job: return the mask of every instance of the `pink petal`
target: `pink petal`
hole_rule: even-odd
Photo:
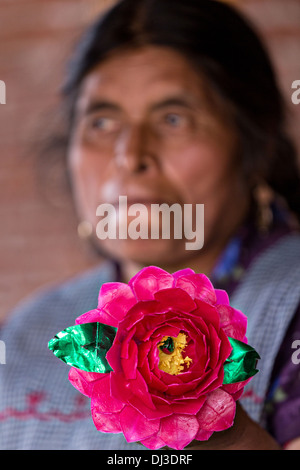
[[[145,381],[149,384],[151,381],[151,371],[149,363],[149,359],[148,355],[154,354],[151,352],[152,346],[152,342],[148,341],[150,342],[144,342],[139,345],[138,352],[138,367]]]
[[[196,318],[201,318],[203,322],[207,325],[211,323],[217,331],[219,330],[220,326],[220,316],[217,308],[201,300],[195,299],[195,302],[197,306],[197,309],[193,312],[191,312],[191,316],[192,315]]]
[[[201,389],[201,394],[205,393],[206,394],[222,386],[224,377],[223,363],[219,363],[217,367],[215,369],[211,370],[208,369],[207,375],[206,375],[205,379],[200,381],[199,384],[199,392]]]
[[[194,416],[190,416],[179,414],[175,414],[173,415],[162,419],[161,422],[160,437],[165,443],[169,447],[177,450],[181,450],[185,447],[194,439],[198,432],[199,426],[197,418]]]
[[[135,379],[136,377],[137,366],[138,360],[138,349],[136,344],[133,340],[129,342],[128,356],[125,358],[121,358],[121,363],[122,369],[126,378],[129,379]]]
[[[155,409],[151,397],[149,393],[148,386],[140,372],[137,369],[136,373],[136,377],[134,380],[130,380],[130,386],[132,393],[142,401],[143,401],[145,405],[150,408]]]
[[[186,291],[194,299],[196,298],[214,305],[216,301],[216,296],[214,288],[211,282],[208,277],[203,274],[189,274],[176,279],[175,287],[179,287]]]
[[[173,310],[177,310],[185,312],[189,312],[195,309],[196,305],[192,298],[190,297],[188,293],[181,289],[177,288],[170,288],[168,289],[163,289],[158,292],[154,294],[155,299],[160,303],[160,307],[162,311]]]
[[[180,397],[192,390],[194,389],[193,384],[189,383],[173,383],[169,385],[167,390],[167,394],[173,397]],[[164,375],[164,379],[166,378]]]
[[[228,295],[226,291],[225,290],[215,289],[216,299],[217,297],[216,304],[229,305],[230,305],[230,303]]]
[[[97,430],[102,432],[113,433],[119,433],[123,431],[120,425],[119,413],[102,413],[98,408],[98,402],[92,399],[91,406],[92,419]]]
[[[146,447],[151,450],[157,450],[163,447],[165,447],[165,443],[164,442],[159,436],[159,434],[157,434],[145,439],[141,440],[140,442]]]
[[[111,395],[115,398],[126,403],[128,402],[132,395],[132,392],[130,388],[130,383],[129,381],[125,379],[124,375],[121,373],[116,373],[112,372],[110,373],[111,377]]]
[[[171,274],[162,269],[155,266],[150,266],[142,269],[130,280],[128,284],[132,289],[135,295],[137,300],[152,300],[156,292],[162,289],[173,287],[174,280]]]
[[[88,323],[93,322],[100,322],[114,327],[118,327],[118,321],[107,312],[98,308],[87,312],[83,314],[77,318],[75,323],[78,324]]]
[[[101,381],[105,378],[106,374],[103,374],[83,371],[76,368],[72,367],[69,372],[68,378],[72,385],[84,395],[90,397],[92,396],[94,384],[99,381]]]
[[[213,370],[209,370],[204,373],[200,376],[199,375],[195,377],[188,383],[179,385],[175,384],[168,387],[168,394],[170,394],[174,400],[187,399],[196,399],[222,386],[224,373],[222,368],[220,367]],[[185,384],[185,389],[183,388]]]
[[[223,386],[222,389],[229,393],[231,393],[230,394],[234,400],[235,401],[240,400],[243,395],[244,391],[244,387],[240,389],[235,392],[230,392],[227,388],[227,386]]]
[[[111,392],[110,381],[110,374],[106,374],[104,379],[96,383],[94,387],[93,394],[93,399],[94,403],[97,403],[97,411],[104,413],[115,413],[121,411],[125,405],[124,401],[121,401],[112,396]]]
[[[223,385],[222,388],[224,390],[232,396],[235,401],[239,400],[242,396],[244,391],[244,387],[245,387],[247,383],[251,381],[252,377],[250,377],[250,378],[244,381],[238,382],[236,383]]]
[[[197,415],[199,426],[201,430],[210,431],[221,431],[227,429],[233,425],[235,414],[236,408],[236,404],[232,397],[227,393],[224,390],[218,389],[213,391],[208,394],[207,399],[205,403]]]
[[[111,373],[111,392],[114,397],[121,401],[128,402],[130,401],[134,394],[139,400],[143,401],[146,406],[151,409],[155,409],[151,397],[149,393],[148,387],[143,377],[140,372],[136,370],[136,379],[126,379],[122,373]]]
[[[140,344],[138,350],[138,367],[142,367],[145,363],[148,363],[147,358],[148,355],[152,347],[152,342],[150,341],[145,341]]]
[[[220,340],[221,338],[220,353],[220,360],[223,364],[227,358],[228,358],[232,351],[232,347],[224,330],[222,329],[220,329],[219,334]]]
[[[118,372],[122,372],[121,357],[121,352],[122,346],[117,337],[114,340],[113,344],[110,348],[106,354],[106,358],[113,371],[117,373]]]
[[[164,336],[173,336],[177,337],[181,330],[177,325],[173,325],[167,324],[166,325],[164,321],[164,326],[161,326],[156,320],[156,326],[152,329],[148,328],[148,329],[147,333],[143,336],[142,340],[145,341],[152,340],[150,339],[156,338],[158,339],[163,337]]]
[[[171,415],[173,412],[171,406],[165,402],[159,404],[156,400],[156,405],[154,409],[152,407],[152,409],[146,406],[143,401],[142,401],[135,396],[132,396],[129,401],[129,404],[145,417],[145,419],[151,419],[149,420],[158,419]]]
[[[211,369],[215,368],[219,360],[220,351],[221,347],[221,340],[214,327],[210,324],[209,325],[210,334],[209,343],[210,346],[209,351],[209,357],[210,357],[208,365]]]
[[[194,439],[197,440],[201,441],[205,441],[209,439],[213,433],[213,431],[205,431],[201,429],[200,428],[197,434]]]
[[[146,383],[150,384],[151,382],[151,372],[148,361],[144,361],[144,362],[140,367],[139,365],[139,370],[141,374],[146,382]]]
[[[121,411],[120,416],[120,423],[122,430],[127,442],[133,442],[140,441],[154,435],[159,431],[160,425],[160,419],[152,420],[147,419],[135,409],[129,405]]]
[[[159,306],[158,302],[152,300],[150,301],[141,301],[134,305],[130,310],[123,320],[119,330],[118,334],[122,340],[129,330],[136,326],[137,334],[140,328],[143,332],[145,329],[145,324],[149,315],[153,314],[160,314]]]
[[[122,341],[120,341],[121,343],[121,358],[128,359],[130,352],[129,354],[130,344],[132,339],[135,333],[135,327],[128,331],[130,332],[125,331],[123,337]],[[117,335],[117,339],[119,339],[120,335]]]
[[[223,305],[217,305],[216,307],[220,315],[220,323],[221,327],[225,332],[227,336],[234,338],[238,340],[246,342],[245,340],[245,336],[247,328],[247,317],[240,311],[233,308],[229,306]]]
[[[206,400],[206,399],[205,395],[194,400],[182,400],[172,404],[171,406],[174,413],[180,414],[191,415],[195,415],[199,412]]]
[[[168,386],[167,393],[174,398],[180,397],[185,398],[196,398],[206,393],[212,389],[214,389],[222,385],[223,379],[223,374],[219,378],[220,372],[217,368],[214,370],[209,370],[202,375],[201,377],[197,376],[194,381],[190,381],[186,383],[175,383],[175,380]],[[188,374],[188,372],[185,373]]]
[[[76,318],[75,323],[78,324],[89,323],[96,322],[100,322],[101,320],[101,314],[98,308],[89,311]]]
[[[186,268],[177,271],[173,273],[172,274],[173,278],[176,280],[180,278],[180,277],[184,277],[188,275],[195,274],[195,273],[192,269],[188,268]]]
[[[207,368],[209,360],[209,349],[207,345],[207,337],[200,332],[199,331],[198,337],[193,339],[193,341],[186,347],[185,351],[185,355],[191,358],[193,362],[191,364],[188,370],[194,372],[198,371],[198,375],[202,374]],[[191,331],[188,332],[191,334]]]
[[[98,309],[105,312],[113,318],[119,323],[124,317],[127,313],[130,308],[137,302],[130,287],[126,284],[118,282],[109,282],[111,283],[106,283],[101,286],[98,299]]]
[[[152,374],[151,379],[151,383],[149,384],[153,390],[160,392],[165,392],[168,390],[168,386],[154,374]]]

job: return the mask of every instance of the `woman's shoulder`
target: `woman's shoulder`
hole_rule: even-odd
[[[300,236],[299,232],[290,232],[279,238],[271,244],[256,257],[252,261],[245,272],[241,281],[235,290],[232,297],[237,305],[243,310],[252,310],[254,305],[263,307],[263,302],[267,305],[274,304],[274,309],[277,305],[277,300],[281,306],[284,298],[289,309],[293,304],[294,312],[300,301],[300,284],[294,281],[300,278]]]
[[[267,281],[272,282],[284,274],[290,277],[293,271],[300,271],[300,233],[296,231],[285,234],[286,235],[280,237],[260,252],[258,256],[254,258],[247,271],[248,275],[245,277],[253,277],[257,279],[258,275],[264,276]]]
[[[40,328],[45,331],[51,329],[55,332],[55,328],[64,328],[74,323],[76,318],[83,313],[96,307],[99,290],[103,283],[113,281],[115,274],[115,268],[113,264],[108,262],[104,262],[99,265],[75,276],[59,284],[45,287],[32,294],[18,304],[8,315],[6,320],[1,328],[1,338],[15,332],[19,329],[20,331]]]

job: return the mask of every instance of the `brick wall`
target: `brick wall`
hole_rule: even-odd
[[[67,195],[57,193],[52,205],[40,197],[35,178],[35,138],[40,129],[46,125],[48,112],[55,106],[65,60],[74,41],[83,27],[99,11],[114,0],[25,0],[13,2],[3,0],[0,4],[0,79],[5,81],[7,88],[7,104],[0,106],[0,243],[0,296],[1,300],[0,321],[19,300],[35,289],[48,283],[57,282],[94,264],[95,260],[85,246],[78,239],[76,233],[77,224],[71,201]],[[265,39],[278,71],[281,85],[291,112],[289,128],[296,139],[300,149],[299,131],[300,117],[300,106],[291,105],[291,82],[300,78],[300,0],[241,0],[235,2],[254,22]]]
[[[58,100],[58,93],[62,78],[66,59],[81,30],[97,11],[109,4],[108,0],[60,0],[24,0],[20,2],[0,2],[0,79],[6,82],[6,104],[0,106],[0,264],[0,321],[17,302],[33,290],[50,282],[56,282],[94,264],[95,261],[84,244],[79,241],[76,231],[77,223],[70,198],[58,188],[50,201],[41,196],[41,192],[36,183],[36,165],[38,133],[47,127],[48,119]]]

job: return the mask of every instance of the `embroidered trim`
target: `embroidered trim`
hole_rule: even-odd
[[[87,403],[86,397],[79,395],[74,399],[74,410],[69,413],[64,413],[57,409],[45,411],[39,411],[38,409],[41,404],[47,401],[46,393],[42,391],[36,391],[27,394],[26,397],[27,407],[22,410],[15,408],[9,407],[0,412],[0,421],[4,421],[13,418],[20,420],[36,419],[40,421],[58,420],[64,422],[70,422],[90,417],[90,409],[86,409],[85,407]]]
[[[9,407],[0,412],[0,422],[13,418],[19,420],[25,420],[35,419],[42,421],[58,420],[66,423],[88,418],[90,418],[90,409],[86,409],[87,399],[82,395],[76,396],[74,400],[74,410],[69,413],[64,413],[57,409],[45,411],[39,411],[38,409],[41,404],[47,401],[46,393],[42,391],[36,391],[26,394],[27,407],[22,410],[15,408]],[[256,403],[260,403],[264,400],[255,394],[254,390],[246,390],[240,400],[248,399]]]

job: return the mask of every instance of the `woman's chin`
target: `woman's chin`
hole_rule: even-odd
[[[131,262],[143,265],[175,265],[187,256],[184,241],[180,240],[159,239],[155,240],[151,239],[142,239],[108,240],[99,241],[101,250],[105,252],[106,255],[122,262],[130,261]]]

